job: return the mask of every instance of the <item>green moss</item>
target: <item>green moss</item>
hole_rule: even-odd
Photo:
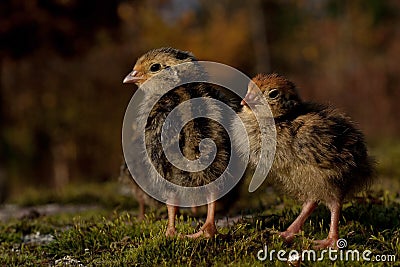
[[[237,266],[288,266],[288,262],[279,262],[276,257],[272,262],[268,260],[262,262],[257,259],[257,253],[267,245],[269,251],[282,249],[288,252],[294,249],[298,251],[312,248],[312,239],[325,238],[329,229],[329,213],[326,208],[320,206],[306,223],[303,231],[291,245],[284,244],[277,234],[278,230],[284,229],[298,214],[300,207],[281,198],[276,205],[285,208],[269,210],[246,216],[230,226],[219,228],[220,233],[216,238],[191,240],[184,238],[166,238],[164,234],[166,227],[166,219],[161,219],[159,214],[150,213],[144,221],[138,221],[134,215],[121,209],[107,209],[70,214],[59,214],[34,218],[14,219],[0,224],[0,265],[11,266],[65,265],[104,266],[207,266],[211,265],[220,266],[232,265]],[[373,254],[400,255],[400,225],[399,221],[400,205],[395,199],[393,195],[377,192],[360,201],[355,201],[346,204],[343,210],[340,223],[340,236],[348,241],[348,249],[371,250]],[[193,233],[202,222],[189,216],[180,215],[177,222],[177,230],[181,233]],[[53,240],[48,243],[25,242],[23,237],[35,233],[54,236]],[[367,262],[351,262],[351,266],[364,266]],[[313,262],[304,261],[300,266],[312,266]],[[337,261],[336,266],[345,266],[346,262]],[[331,264],[330,259],[325,259],[324,264]]]

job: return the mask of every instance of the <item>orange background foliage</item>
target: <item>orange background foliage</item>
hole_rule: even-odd
[[[147,50],[162,46],[169,46],[192,51],[199,59],[221,62],[235,67],[252,77],[258,72],[278,72],[287,76],[296,83],[303,98],[331,104],[344,110],[354,118],[370,140],[396,138],[400,132],[400,74],[400,3],[396,1],[365,0],[345,1],[328,0],[314,1],[289,0],[247,1],[167,0],[123,1],[33,0],[27,1],[5,0],[0,2],[0,169],[7,173],[9,188],[13,189],[21,185],[52,186],[57,188],[74,181],[101,181],[114,179],[118,174],[121,157],[121,129],[125,109],[133,93],[133,87],[123,85],[122,80],[132,67],[137,57]]]

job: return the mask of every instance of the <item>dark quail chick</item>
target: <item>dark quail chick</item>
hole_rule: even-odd
[[[139,205],[139,209],[138,218],[139,220],[143,220],[145,216],[145,206],[153,207],[157,207],[159,204],[156,200],[152,198],[143,191],[135,181],[132,177],[125,162],[125,160],[121,165],[120,170],[120,174],[118,178],[118,181],[123,185],[124,189],[128,189],[130,195],[134,196],[136,199]]]
[[[124,191],[128,193],[129,195],[134,197],[137,201],[139,206],[138,216],[137,217],[140,221],[145,218],[146,210],[146,206],[153,208],[160,207],[161,203],[151,197],[141,189],[139,185],[135,181],[132,176],[125,161],[123,160],[120,167],[120,173],[118,177],[118,181],[123,187]],[[197,214],[197,207],[192,207],[191,210],[192,214]],[[147,173],[142,173],[143,177]],[[140,168],[136,168],[136,170],[140,170]]]
[[[120,167],[120,173],[118,177],[118,182],[122,185],[124,192],[127,192],[127,194],[134,197],[137,201],[139,206],[139,210],[137,218],[141,221],[145,218],[146,210],[146,206],[148,207],[155,208],[160,207],[161,203],[151,197],[143,191],[133,178],[129,170],[125,160],[123,160]],[[192,214],[197,214],[197,207],[192,207],[191,210]],[[134,166],[136,170],[142,169],[137,167],[139,166]],[[147,174],[143,172],[141,175],[144,176]]]
[[[228,135],[221,125],[214,121],[206,118],[197,118],[190,121],[184,126],[179,134],[179,144],[183,155],[189,160],[196,160],[200,155],[200,141],[205,138],[212,138],[217,148],[215,158],[208,168],[201,171],[191,172],[181,170],[170,163],[164,154],[161,142],[161,130],[167,115],[182,102],[195,98],[212,98],[227,102],[214,85],[199,82],[181,85],[164,94],[153,107],[146,119],[145,140],[146,149],[152,163],[159,174],[164,178],[177,185],[188,187],[205,185],[217,179],[224,171],[228,165],[230,154],[230,144]],[[138,59],[131,73],[125,78],[124,83],[134,83],[140,85],[157,74],[162,70],[184,63],[197,61],[191,53],[171,48],[160,48],[148,52]],[[217,233],[214,216],[215,212],[215,202],[209,203],[206,221],[199,232],[189,236],[195,238],[200,236],[211,237]],[[177,211],[177,206],[167,204],[168,214],[168,223],[166,235],[171,236],[175,235],[175,218]],[[152,103],[158,91],[154,88],[144,90],[144,103]],[[211,112],[218,113],[221,112],[210,103],[204,100],[204,108]],[[180,112],[180,116],[188,116],[192,118],[191,109]],[[199,73],[189,73],[193,75],[202,75],[200,70]],[[180,74],[173,78],[180,79]]]
[[[131,196],[133,196],[137,201],[139,205],[139,209],[138,218],[139,220],[143,220],[145,216],[145,206],[156,207],[161,204],[144,192],[132,177],[125,160],[122,161],[120,168],[120,172],[118,178],[119,183],[123,186],[123,189],[127,190]],[[137,124],[131,125],[134,134],[131,138],[131,142],[139,142],[139,134],[137,130]],[[137,164],[131,167],[136,169],[137,175],[142,175],[143,177],[147,173],[140,173],[141,168]]]
[[[316,247],[322,248],[335,246],[338,239],[338,228],[339,216],[344,199],[365,188],[372,182],[374,171],[374,161],[368,157],[363,135],[355,126],[349,117],[335,109],[320,105],[302,102],[296,91],[296,86],[282,76],[275,74],[267,75],[259,74],[253,80],[263,94],[261,95],[254,90],[255,86],[250,84],[245,99],[241,102],[244,106],[239,115],[244,123],[250,139],[250,163],[254,166],[259,160],[260,132],[253,113],[247,104],[251,102],[257,104],[257,100],[261,97],[265,98],[270,107],[275,121],[277,142],[275,156],[268,178],[272,180],[281,190],[304,203],[301,213],[285,232],[279,234],[289,243],[299,231],[307,218],[320,202],[326,205],[331,211],[331,221],[329,234],[326,239],[316,241]]]

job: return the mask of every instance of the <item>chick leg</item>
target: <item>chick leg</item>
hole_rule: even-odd
[[[197,238],[203,236],[207,238],[211,238],[217,234],[217,230],[215,224],[215,216],[216,202],[212,202],[208,204],[207,215],[207,217],[205,222],[198,232],[190,235],[185,236],[187,237],[192,238]]]
[[[191,206],[191,211],[193,215],[197,215],[197,208],[198,207],[194,206],[192,208]]]
[[[322,240],[318,240],[314,241],[315,245],[314,247],[317,249],[321,249],[329,247],[334,248],[336,247],[336,245],[338,238],[338,227],[341,208],[341,204],[338,200],[328,205],[331,212],[331,219],[330,230],[327,238]]]
[[[138,196],[139,212],[138,216],[138,220],[141,221],[145,218],[145,207],[144,200],[142,196]]]
[[[297,234],[301,229],[306,220],[311,214],[317,206],[317,202],[313,201],[306,201],[303,205],[302,211],[292,224],[290,225],[286,231],[280,233],[280,236],[284,238],[286,242],[290,242],[293,241],[295,234]]]
[[[179,207],[167,204],[168,218],[168,223],[166,232],[166,236],[169,237],[173,237],[176,233],[175,222],[175,218]]]

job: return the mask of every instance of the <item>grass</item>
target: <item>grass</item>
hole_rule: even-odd
[[[325,238],[329,230],[329,211],[323,206],[318,207],[306,223],[303,230],[291,245],[286,245],[277,235],[278,231],[285,229],[296,217],[300,211],[301,206],[292,200],[275,194],[269,187],[261,188],[254,194],[244,194],[233,206],[229,213],[239,219],[233,223],[217,227],[220,235],[211,239],[166,238],[164,234],[166,227],[166,211],[165,206],[147,213],[145,220],[137,221],[137,203],[130,197],[117,194],[118,184],[112,182],[104,184],[72,185],[61,192],[27,190],[23,197],[14,198],[10,201],[20,207],[35,210],[40,204],[57,203],[61,205],[72,205],[93,204],[90,209],[73,212],[59,212],[52,214],[33,212],[0,222],[0,266],[210,266],[313,266],[317,265],[352,266],[400,266],[400,213],[399,188],[392,186],[398,184],[400,175],[398,159],[391,159],[392,155],[397,155],[399,146],[389,145],[382,149],[382,145],[375,149],[378,161],[383,163],[378,168],[380,177],[387,179],[374,186],[372,191],[345,204],[340,219],[340,237],[347,241],[347,245],[342,251],[342,255],[349,250],[358,250],[360,255],[367,250],[371,251],[369,257],[373,258],[377,255],[394,255],[396,260],[389,262],[348,261],[341,260],[331,261],[326,253],[323,262],[303,261],[279,261],[277,255],[278,250],[284,250],[287,256],[290,251],[295,250],[300,253],[312,248],[313,240]],[[205,216],[203,208],[199,216],[193,216],[188,212],[184,211],[178,216],[177,231],[184,234],[194,233],[202,225]],[[256,254],[264,255],[265,245],[270,253],[275,250],[273,258],[260,261]],[[219,220],[224,222],[223,212],[219,211]]]
[[[119,206],[112,208],[108,207],[76,213],[60,213],[56,215],[16,218],[0,224],[0,261],[3,266],[177,266],[227,266],[262,266],[266,265],[288,266],[288,262],[280,262],[275,256],[272,263],[269,259],[263,262],[257,259],[257,253],[267,245],[268,251],[284,249],[288,254],[290,250],[300,251],[312,248],[312,240],[324,238],[329,230],[329,211],[321,205],[307,222],[302,233],[298,236],[292,245],[286,245],[277,236],[277,231],[285,228],[297,216],[301,206],[293,205],[293,201],[282,198],[271,204],[271,209],[256,209],[249,215],[244,216],[234,224],[219,228],[220,233],[216,238],[191,240],[184,238],[165,238],[164,233],[166,228],[165,209],[156,212],[149,212],[144,221],[138,221],[133,213]],[[400,205],[396,199],[396,195],[381,191],[346,204],[343,210],[340,223],[340,236],[348,241],[348,249],[363,251],[367,249],[372,251],[372,255],[395,255],[397,260],[400,253]],[[178,217],[177,230],[181,233],[192,233],[201,225],[203,217],[197,218],[183,214]],[[307,260],[302,262],[293,262],[294,266],[307,266],[315,264]],[[365,262],[351,262],[351,266],[363,266],[371,263]],[[344,266],[347,262],[337,261],[335,266]],[[327,264],[333,264],[327,257],[323,262]],[[378,264],[374,262],[375,266],[386,266],[387,263]]]

